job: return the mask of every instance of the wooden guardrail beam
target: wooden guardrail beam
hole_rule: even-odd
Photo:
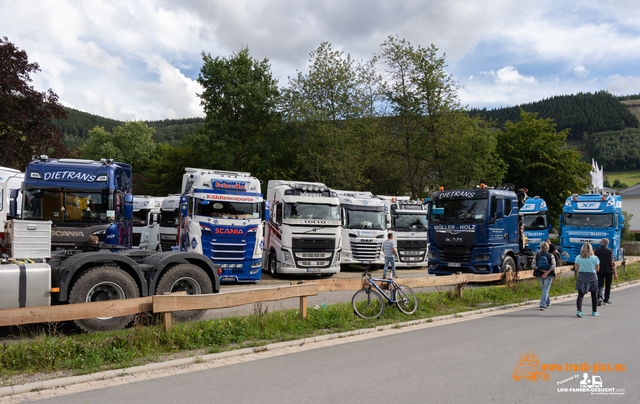
[[[23,325],[28,324],[57,322],[108,316],[111,317],[116,317],[146,312],[152,310],[152,296],[139,298],[74,304],[51,306],[43,306],[9,309],[0,310],[0,326]]]
[[[224,293],[196,295],[178,296],[173,295],[153,296],[153,312],[158,313],[186,310],[193,310],[226,308],[267,301],[274,301],[297,297],[318,295],[318,288],[316,284],[304,284],[302,285],[286,286],[271,288],[265,288],[241,291],[236,291]]]

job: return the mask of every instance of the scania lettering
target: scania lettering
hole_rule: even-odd
[[[551,227],[549,217],[546,201],[545,201],[538,196],[527,199],[524,204],[519,210],[519,212],[523,217],[524,235],[527,239],[528,244],[534,248],[549,237],[549,231]]]
[[[46,156],[34,157],[34,160],[28,164],[22,190],[23,195],[22,218],[26,220],[43,220],[52,222],[52,231],[51,246],[53,250],[74,248],[78,245],[84,243],[91,234],[97,235],[100,241],[107,244],[132,247],[132,217],[125,216],[125,206],[133,203],[131,175],[131,165],[114,162],[108,158],[100,161],[73,159],[51,159]]]
[[[271,214],[266,228],[264,268],[273,276],[281,274],[306,274],[313,273],[325,276],[330,276],[340,271],[340,252],[341,222],[339,201],[337,195],[322,183],[272,180],[268,183],[267,199],[271,206]]]
[[[521,218],[518,213],[519,209],[526,197],[526,193],[521,190],[517,195],[511,185],[504,186],[499,189],[491,189],[482,185],[478,188],[450,191],[440,191],[432,194],[429,203],[429,214],[428,229],[429,235],[428,264],[429,274],[446,275],[459,272],[483,274],[514,271],[522,265],[528,265],[532,257],[532,251],[526,248],[521,230]]]
[[[385,265],[382,251],[382,243],[386,237],[388,224],[385,206],[382,200],[376,197],[370,192],[342,191],[335,191],[338,195],[343,215],[341,264],[366,264]]]
[[[387,210],[387,220],[391,226],[389,230],[394,234],[393,240],[398,256],[396,263],[396,267],[400,268],[405,267],[418,267],[427,266],[427,219],[428,207],[424,205],[422,200],[412,200],[407,196],[377,196],[385,202]]]
[[[624,227],[624,218],[622,214],[622,207],[621,196],[617,195],[589,194],[580,195],[574,194],[566,200],[563,209],[563,213],[560,219],[561,227],[560,243],[563,257],[569,263],[574,263],[576,257],[580,255],[580,249],[584,243],[589,243],[595,248],[599,247],[602,238],[606,238],[610,241],[608,247],[614,250],[614,256],[616,260],[623,260],[623,251],[620,245],[622,228]]]
[[[197,252],[206,256],[222,268],[221,282],[258,282],[261,278],[263,248],[263,219],[268,211],[260,190],[260,181],[248,173],[190,168],[186,168],[183,178],[180,205],[180,218],[179,237],[181,250]]]
[[[160,251],[159,234],[160,227],[159,224],[159,216],[163,197],[143,196],[134,196],[133,211],[133,239],[132,243],[134,248],[147,249],[147,250]]]
[[[175,195],[170,195],[164,198],[161,205],[160,221],[159,226],[160,227],[159,231],[161,250],[166,251],[179,250],[178,239],[178,229],[180,222],[180,214],[179,210],[180,202],[180,194]]]

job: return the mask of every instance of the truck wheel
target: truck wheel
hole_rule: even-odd
[[[186,291],[188,295],[209,294],[213,293],[212,283],[209,277],[204,270],[197,266],[192,264],[179,264],[170,268],[160,279],[156,288],[156,294],[161,295],[167,292],[173,293],[174,292]],[[194,321],[202,317],[207,310],[187,310],[172,312],[173,319],[179,322]]]
[[[501,267],[501,272],[505,273],[508,272],[514,272],[516,271],[516,267],[515,262],[512,257],[508,256],[503,260]]]
[[[274,278],[278,276],[277,269],[277,263],[276,254],[272,252],[269,256],[268,271],[270,275]]]
[[[73,284],[69,297],[69,304],[92,302],[96,302],[131,298],[135,298],[139,297],[139,291],[136,283],[132,277],[124,271],[116,267],[108,266],[102,266],[93,268],[85,273]],[[91,333],[102,331],[108,331],[119,330],[124,328],[131,323],[135,315],[127,315],[129,316],[94,318],[89,319],[73,320],[78,327],[86,332]]]

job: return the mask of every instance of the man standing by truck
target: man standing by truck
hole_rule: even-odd
[[[393,233],[388,233],[387,240],[383,242],[382,248],[383,250],[385,263],[383,273],[383,279],[386,279],[387,270],[390,264],[392,268],[390,278],[396,278],[395,257],[397,254],[396,250],[393,244]]]
[[[600,246],[593,252],[600,260],[600,270],[598,273],[598,306],[603,304],[608,305],[612,304],[610,301],[610,295],[612,280],[612,278],[618,278],[614,256],[614,251],[608,247],[609,241],[607,238],[603,238],[600,242]],[[603,285],[605,290],[603,295]]]

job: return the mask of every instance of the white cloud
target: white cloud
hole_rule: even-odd
[[[640,9],[633,0],[562,2],[547,0],[429,0],[418,2],[379,0],[214,0],[91,0],[58,0],[53,7],[37,0],[5,0],[0,3],[0,25],[9,40],[28,53],[30,60],[40,63],[42,72],[34,76],[34,85],[40,90],[53,89],[64,103],[89,112],[118,119],[159,119],[203,115],[196,93],[201,90],[195,80],[201,64],[201,51],[226,58],[243,46],[248,46],[253,58],[269,58],[273,74],[285,86],[288,77],[307,69],[308,54],[326,40],[356,59],[371,59],[388,35],[398,35],[416,45],[429,46],[432,42],[446,57],[447,69],[454,79],[464,77],[469,84],[459,93],[473,102],[474,106],[511,105],[569,91],[599,91],[603,87],[634,91],[640,52]]]
[[[622,95],[640,94],[640,77],[632,77],[630,76],[624,77],[616,74],[611,76],[607,79],[606,89],[613,94]]]
[[[589,75],[589,71],[583,66],[576,66],[573,70],[576,75],[579,76],[583,77]]]

